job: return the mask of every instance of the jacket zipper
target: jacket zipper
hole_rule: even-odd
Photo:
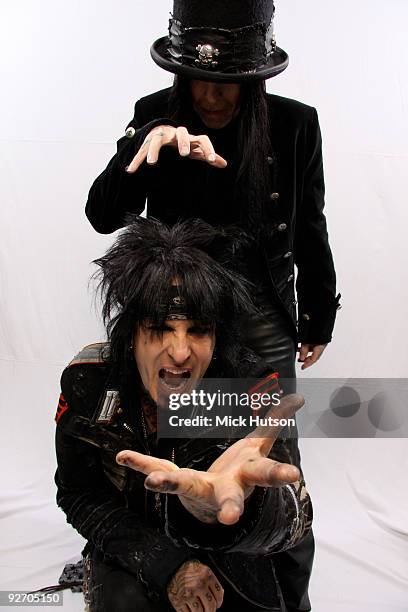
[[[147,441],[147,431],[144,417],[143,408],[141,408],[141,419],[143,432],[144,442],[145,448],[148,455],[150,456],[150,450]],[[144,491],[144,502],[145,516],[148,516],[148,492],[145,488]],[[155,509],[158,510],[158,504],[157,497],[155,494]],[[124,423],[124,426],[128,429],[130,429],[128,425]]]

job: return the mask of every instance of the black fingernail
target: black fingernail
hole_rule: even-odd
[[[174,492],[177,488],[177,484],[171,481],[164,480],[163,482],[159,482],[159,483],[146,479],[145,483],[147,487],[166,493],[167,492]]]
[[[177,483],[176,483],[169,481],[164,481],[162,484],[161,489],[166,492],[174,492],[177,488]]]

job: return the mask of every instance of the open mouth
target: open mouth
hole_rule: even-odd
[[[161,368],[159,371],[159,378],[162,385],[166,388],[172,391],[180,391],[185,388],[188,382],[191,377],[191,370],[187,369],[181,369]]]

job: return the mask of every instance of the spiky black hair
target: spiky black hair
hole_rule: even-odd
[[[129,225],[120,234],[104,256],[93,262],[98,266],[99,288],[102,299],[102,312],[110,343],[110,359],[120,366],[126,357],[135,329],[148,319],[155,324],[164,322],[163,305],[169,303],[175,278],[197,319],[215,328],[217,352],[220,366],[225,372],[232,369],[239,345],[239,318],[253,309],[246,280],[231,268],[231,256],[238,237],[215,228],[200,220],[189,220],[180,222],[170,227],[156,220],[133,216],[128,219]]]

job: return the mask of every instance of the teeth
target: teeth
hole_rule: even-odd
[[[190,371],[188,369],[182,370],[179,369],[175,370],[167,368],[163,368],[165,372],[169,372],[169,373],[177,375],[187,373]]]

